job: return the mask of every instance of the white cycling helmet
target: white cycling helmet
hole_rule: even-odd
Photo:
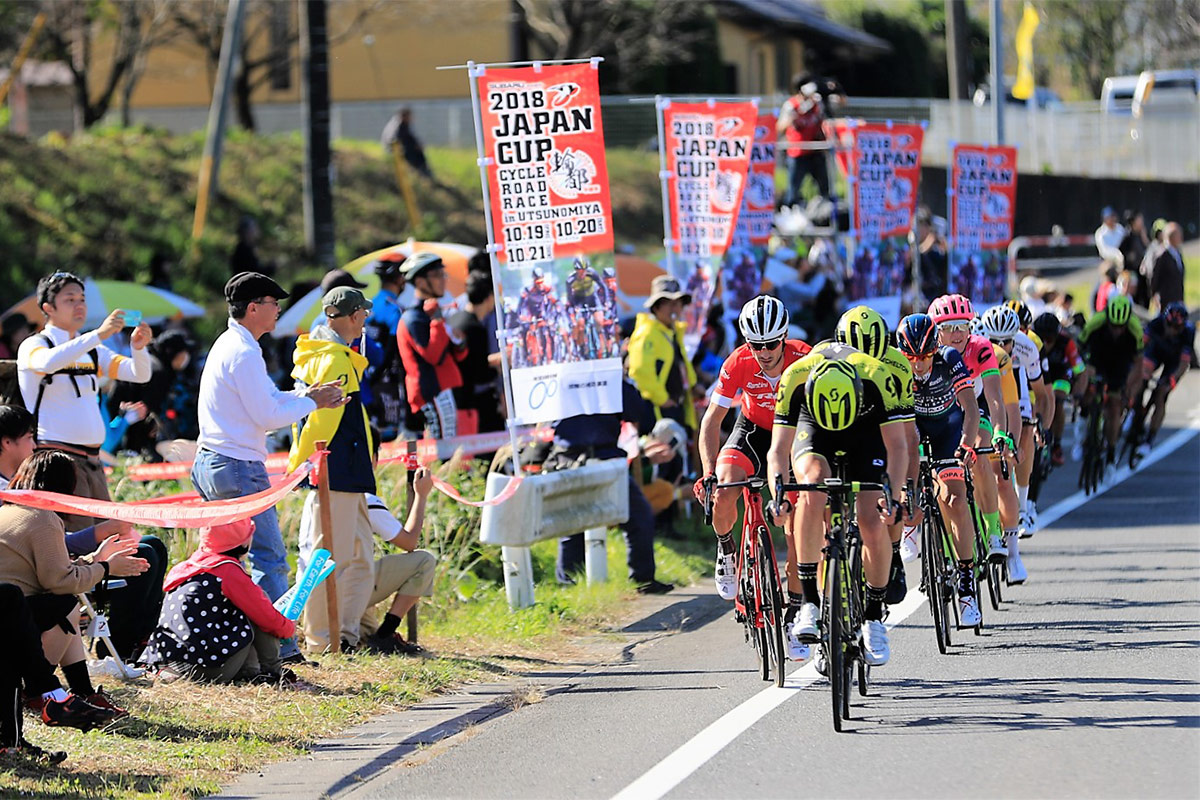
[[[676,420],[668,418],[662,418],[656,422],[648,438],[672,446],[678,456],[685,456],[688,443],[688,437],[686,428]]]
[[[754,343],[772,342],[783,338],[787,335],[789,324],[789,315],[787,310],[777,298],[767,295],[759,295],[744,305],[739,317],[739,328],[743,337],[747,342]]]
[[[1011,308],[1005,305],[997,305],[987,310],[980,319],[980,334],[992,340],[1012,339],[1020,329],[1020,322],[1019,315]]]

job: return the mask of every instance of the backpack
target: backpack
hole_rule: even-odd
[[[94,348],[87,353],[92,362],[91,372],[85,367],[68,367],[58,371],[45,374],[39,382],[38,391],[34,406],[31,410],[35,435],[38,429],[38,420],[43,397],[46,389],[56,375],[64,375],[69,376],[78,398],[82,396],[76,378],[81,376],[92,375],[94,390],[96,378],[100,373],[97,349]],[[47,348],[55,347],[53,340],[46,334],[39,335]],[[15,404],[25,407],[23,397],[18,388],[14,396],[21,401]]]

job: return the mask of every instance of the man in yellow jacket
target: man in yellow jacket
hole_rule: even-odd
[[[692,433],[698,428],[691,392],[696,383],[696,373],[686,354],[683,338],[686,325],[680,319],[684,307],[691,302],[691,296],[682,290],[678,281],[668,276],[659,276],[653,280],[651,294],[645,304],[647,312],[638,313],[635,328],[629,340],[628,357],[628,372],[641,394],[654,408],[656,419],[671,418],[681,423]]]
[[[335,408],[319,409],[311,413],[294,432],[288,470],[293,470],[314,453],[316,441],[327,441],[333,545],[331,557],[337,562],[336,577],[341,640],[352,647],[358,644],[362,619],[374,585],[373,536],[366,496],[376,492],[369,421],[361,400],[361,381],[368,359],[350,346],[361,337],[372,303],[356,288],[344,286],[331,289],[321,300],[327,323],[298,338],[293,358],[295,366],[292,373],[298,384],[313,385],[340,382],[349,402]],[[323,583],[316,588],[305,609],[304,630],[309,652],[321,652],[332,642]],[[300,538],[320,544],[319,526],[320,510],[318,493],[312,491],[306,501],[301,522]]]

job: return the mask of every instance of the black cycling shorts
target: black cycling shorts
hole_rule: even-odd
[[[1178,369],[1182,359],[1183,347],[1164,346],[1151,339],[1144,350],[1143,358],[1153,364],[1155,369],[1159,366],[1163,367],[1162,376],[1172,376]]]
[[[845,452],[846,480],[882,483],[886,470],[886,450],[881,433],[877,427],[869,427],[865,430],[859,425],[852,426],[848,431],[828,431],[808,422],[802,415],[799,421],[792,451],[792,459],[810,452],[822,456],[833,470],[834,455],[841,450]]]
[[[928,457],[934,462],[954,459],[962,437],[962,412],[937,419],[917,417],[918,430],[922,438],[928,441]],[[936,467],[936,474],[945,479],[962,479],[962,469],[958,465],[952,466]]]
[[[772,433],[770,429],[761,427],[750,421],[739,412],[736,422],[728,438],[722,447],[717,460],[718,465],[725,463],[740,467],[746,474],[748,478],[766,478],[766,458],[771,442]]]

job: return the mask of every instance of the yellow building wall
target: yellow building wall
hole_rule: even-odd
[[[789,63],[792,72],[799,71],[803,65],[804,51],[801,41],[786,36],[747,29],[726,20],[718,20],[718,43],[723,63],[736,65],[737,71],[737,94],[770,95],[789,85],[792,74],[780,74],[778,69],[777,48],[785,48],[789,53]]]

